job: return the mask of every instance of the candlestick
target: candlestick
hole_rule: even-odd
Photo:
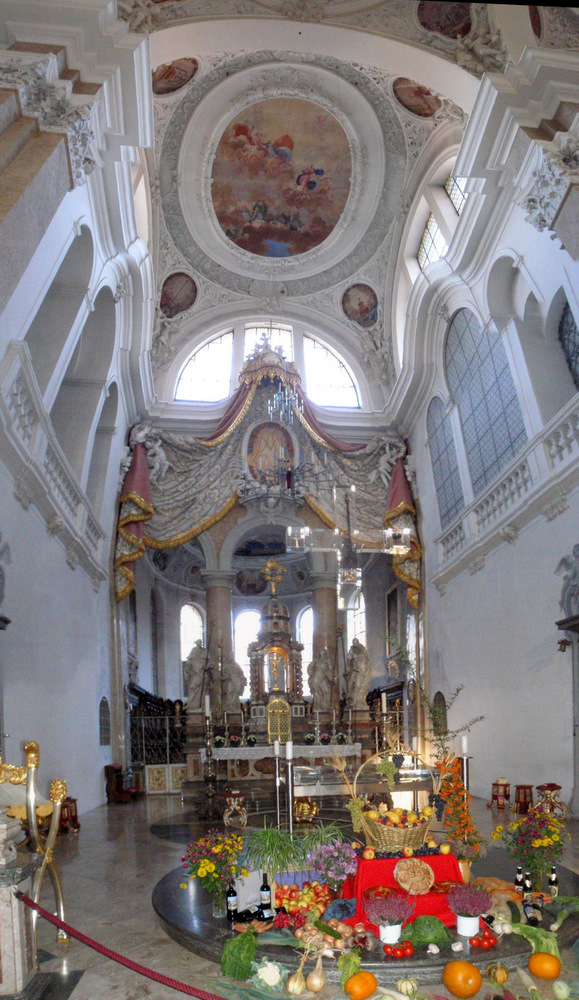
[[[292,760],[293,758],[293,741],[287,741],[286,744],[286,760]]]
[[[274,740],[274,755],[275,757],[279,757],[280,751],[280,745],[279,740]]]
[[[206,693],[204,701],[205,709],[205,718],[209,718],[211,714],[210,700],[210,696]]]
[[[416,735],[412,739],[412,749],[413,753],[417,753],[418,739]]]
[[[466,735],[463,735],[461,741],[461,748],[462,756],[467,756],[468,754],[468,740]]]
[[[382,692],[381,695],[381,708],[382,714],[386,714],[387,710],[387,699],[386,692]]]

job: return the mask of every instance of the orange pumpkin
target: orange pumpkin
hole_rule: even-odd
[[[443,970],[442,978],[445,988],[454,996],[462,999],[473,997],[480,990],[482,983],[482,975],[475,965],[465,960],[454,960],[447,963]]]
[[[374,993],[377,988],[378,984],[376,977],[371,973],[364,970],[360,970],[349,978],[346,982],[344,987],[344,991],[350,998],[350,1000],[366,1000]]]
[[[561,962],[556,956],[549,953],[535,952],[530,955],[528,961],[528,967],[530,972],[538,978],[549,980],[554,980],[558,978],[561,968]]]

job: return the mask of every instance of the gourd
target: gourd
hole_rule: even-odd
[[[396,985],[398,990],[404,995],[410,997],[417,993],[419,985],[418,980],[410,976],[407,975],[398,980]]]
[[[508,971],[505,966],[498,962],[493,962],[487,967],[486,974],[491,981],[499,985],[505,983],[508,978]]]

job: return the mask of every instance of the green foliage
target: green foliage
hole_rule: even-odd
[[[361,964],[361,949],[355,948],[350,951],[341,954],[338,959],[337,966],[342,973],[340,984],[343,991],[348,979],[353,975],[360,970]]]
[[[339,842],[344,838],[338,823],[317,824],[303,834],[297,833],[293,835],[288,831],[265,826],[261,829],[250,831],[244,838],[246,864],[251,868],[267,872],[272,879],[279,873],[303,870],[307,868],[309,856],[314,849],[324,844]]]
[[[470,730],[472,726],[484,719],[483,715],[475,717],[457,729],[449,730],[447,720],[447,713],[454,704],[463,688],[462,684],[458,686],[446,701],[445,706],[439,706],[429,696],[424,687],[420,683],[421,698],[428,715],[428,721],[425,727],[425,734],[433,747],[435,758],[440,760],[449,755],[452,749],[452,745],[458,736]]]
[[[230,979],[245,980],[250,976],[257,949],[257,935],[253,929],[249,929],[226,942],[221,957],[221,972]]]
[[[539,952],[551,954],[561,960],[561,956],[559,951],[556,934],[538,927],[531,926],[527,924],[513,924],[512,928],[513,932],[523,937],[530,942],[533,952]]]

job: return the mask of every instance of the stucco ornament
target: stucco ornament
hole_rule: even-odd
[[[579,614],[579,543],[573,547],[572,553],[564,556],[560,561],[555,571],[556,574],[563,574],[563,582],[560,601],[560,606],[567,617],[572,617]]]
[[[561,6],[541,6],[542,35],[538,43],[542,46],[560,49],[577,48],[579,44],[579,18],[574,9]]]
[[[539,143],[539,164],[533,172],[531,189],[519,204],[527,213],[525,220],[541,232],[551,227],[571,184],[579,184],[579,143],[574,136],[566,134],[560,138],[559,147],[554,143]],[[553,231],[551,239],[558,238]]]

